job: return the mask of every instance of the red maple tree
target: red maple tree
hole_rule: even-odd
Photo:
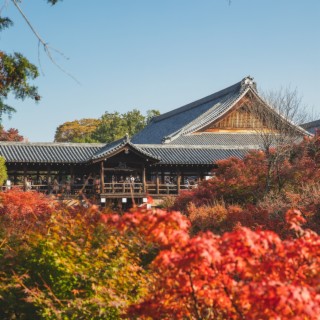
[[[103,216],[106,222],[116,226],[124,232],[137,232],[145,237],[147,241],[158,244],[160,251],[151,265],[154,281],[150,283],[149,294],[139,303],[130,308],[127,315],[144,319],[302,319],[317,319],[320,312],[320,257],[318,253],[320,238],[316,233],[302,229],[301,224],[305,221],[298,210],[289,210],[286,215],[288,226],[298,234],[296,239],[281,240],[278,235],[270,231],[255,231],[241,227],[234,231],[220,236],[207,232],[190,238],[188,231],[190,224],[186,218],[177,212],[135,212],[122,216]]]
[[[21,134],[20,136],[18,129],[11,128],[7,130],[6,130],[2,127],[1,126],[0,133],[0,141],[7,141],[16,142],[20,142],[24,140],[24,138]]]

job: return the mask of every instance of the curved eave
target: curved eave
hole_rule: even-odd
[[[27,163],[50,164],[83,164],[89,161],[94,153],[100,149],[102,145],[75,144],[53,143],[40,143],[0,142],[0,155],[5,158],[8,163]]]
[[[147,159],[148,161],[153,162],[155,163],[160,161],[161,159],[141,149],[130,142],[124,142],[126,143],[121,143],[118,145],[110,149],[105,151],[105,152],[91,158],[91,163],[95,163],[111,158],[127,149],[131,152],[132,152],[143,158]]]
[[[146,145],[141,146],[142,148],[156,156],[161,157],[161,161],[157,165],[163,166],[168,165],[196,166],[202,166],[213,165],[217,161],[231,157],[243,158],[244,155],[251,150],[257,149],[256,146],[247,146],[247,148],[237,148],[230,146],[209,147],[197,146],[191,146],[189,147],[176,145],[176,146],[170,145],[172,146]]]
[[[209,117],[208,117],[217,106],[215,105],[206,112],[179,130],[173,133],[169,136],[165,137],[169,142],[171,142],[180,136],[184,134],[187,134],[201,130],[205,128],[212,123],[221,120],[226,114],[232,110],[235,105],[248,93],[252,86],[248,86],[248,87],[238,94],[234,99],[230,98],[230,105],[217,116],[213,119]]]

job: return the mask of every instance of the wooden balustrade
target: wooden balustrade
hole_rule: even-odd
[[[178,185],[174,184],[166,184],[146,183],[145,189],[143,183],[105,183],[104,186],[103,194],[111,194],[109,193],[118,194],[137,194],[146,193],[152,195],[177,195],[179,190]],[[180,190],[192,189],[192,187],[188,185],[180,185]]]
[[[100,185],[98,186],[94,185],[72,184],[70,190],[67,190],[64,184],[59,185],[59,191],[54,191],[52,185],[42,184],[35,184],[31,185],[31,190],[37,191],[43,193],[50,194],[54,193],[63,194],[77,195],[81,192],[87,194],[105,194],[121,196],[149,194],[152,195],[176,195],[182,190],[186,190],[194,188],[196,186],[184,185],[179,186],[175,184],[168,184],[146,183],[147,184],[133,182],[134,183],[127,182],[103,183],[103,190],[100,190]],[[19,184],[21,185],[12,185],[11,188],[18,188],[25,189],[25,185]],[[6,186],[2,186],[2,191],[9,189]]]

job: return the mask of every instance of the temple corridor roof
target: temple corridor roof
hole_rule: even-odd
[[[15,142],[0,142],[0,155],[6,159],[6,162],[52,163],[84,163],[89,161],[94,154],[104,146],[104,144],[74,143],[37,143]]]

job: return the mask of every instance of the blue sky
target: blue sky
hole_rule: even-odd
[[[37,104],[30,100],[21,102],[10,99],[10,103],[18,109],[11,119],[3,118],[4,128],[15,127],[30,141],[53,141],[55,129],[64,122],[84,118],[98,118],[106,111],[111,112],[115,111],[124,112],[137,108],[144,112],[149,109],[159,109],[162,113],[210,94],[239,81],[247,75],[253,76],[261,89],[266,91],[288,86],[298,89],[308,110],[320,110],[320,0],[232,0],[230,4],[225,0],[65,0],[52,7],[43,0],[23,0],[21,6],[36,29],[51,46],[63,52],[69,59],[65,59],[58,54],[53,53],[57,63],[75,77],[80,84],[69,77],[52,64],[41,49],[40,62],[44,73],[35,82],[43,99]],[[4,4],[2,15],[9,15],[16,25],[0,34],[0,49],[9,52],[21,52],[31,61],[39,66],[37,40],[10,1],[0,0],[0,7]]]

